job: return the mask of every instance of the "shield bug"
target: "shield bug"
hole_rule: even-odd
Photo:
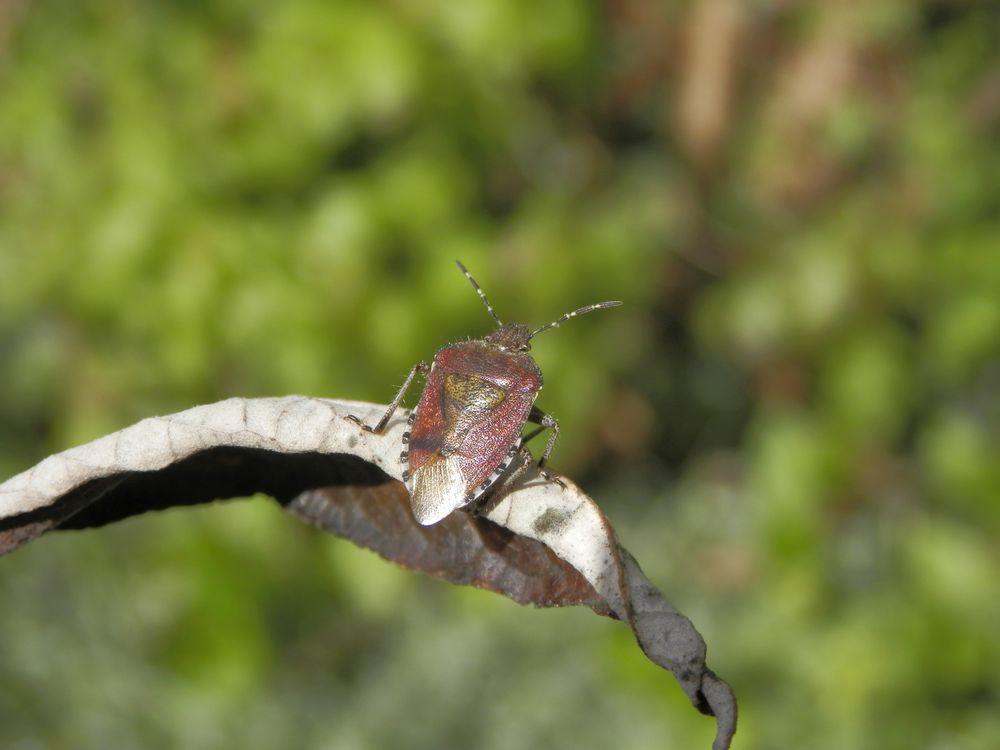
[[[543,385],[542,372],[529,354],[531,338],[572,318],[596,310],[621,305],[618,300],[584,306],[534,330],[517,323],[502,324],[487,297],[460,261],[455,262],[474,288],[499,328],[485,338],[448,345],[437,351],[430,367],[422,361],[413,367],[382,418],[372,427],[365,425],[356,417],[349,418],[370,432],[382,433],[418,373],[428,377],[417,408],[409,415],[407,431],[401,436],[405,446],[399,459],[408,466],[402,475],[411,496],[411,507],[418,522],[424,525],[434,524],[454,510],[480,498],[500,480],[511,481],[530,466],[531,456],[522,445],[546,428],[552,430],[537,466],[542,470],[551,453],[559,433],[558,421],[533,405]],[[539,426],[532,432],[522,437],[522,429],[528,421]],[[522,463],[505,476],[512,461],[521,455]]]

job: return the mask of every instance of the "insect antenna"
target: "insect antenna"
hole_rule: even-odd
[[[456,260],[457,265],[470,282],[485,305],[490,315],[496,322],[502,328],[503,324],[496,314],[490,302],[478,284],[465,267],[460,261]]]
[[[577,316],[588,313],[595,310],[614,307],[622,305],[622,301],[608,301],[585,306],[565,314],[556,320],[533,331],[528,336],[529,340],[538,334],[548,329],[558,327],[563,323]]]

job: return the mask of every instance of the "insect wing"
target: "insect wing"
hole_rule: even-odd
[[[446,445],[447,430],[443,400],[445,375],[441,368],[435,367],[430,374],[415,413],[416,417],[409,436],[408,451],[409,478],[406,484],[411,496],[411,508],[419,524],[428,525],[435,523],[466,502],[466,485],[460,469],[458,456],[455,452],[457,446]]]
[[[498,407],[495,416],[499,419],[485,419],[469,429],[459,449],[447,456],[438,451],[415,457],[420,464],[412,471],[409,485],[413,514],[422,526],[436,523],[454,510],[468,504],[483,494],[507,469],[520,444],[520,430],[531,408],[534,396],[527,394],[514,394]]]
[[[429,525],[480,496],[502,475],[520,444],[520,434],[541,383],[537,367],[530,358],[496,352],[474,342],[444,348],[438,352],[417,409],[408,444],[409,488],[414,515],[421,524]]]
[[[408,461],[411,475],[439,455],[452,452],[458,446],[446,446],[445,441],[446,435],[445,412],[443,401],[443,391],[445,375],[440,368],[435,367],[430,374],[415,412],[415,419],[409,435],[408,452],[409,456]]]
[[[417,521],[422,525],[429,525],[437,522],[467,502],[466,483],[459,465],[460,460],[457,454],[445,457],[437,454],[413,472],[410,485],[412,510]]]
[[[516,393],[510,395],[485,418],[470,428],[464,439],[458,452],[461,472],[470,490],[477,496],[487,489],[506,469],[512,456],[520,445],[520,434],[534,400],[534,394]]]
[[[409,488],[414,516],[423,525],[432,524],[478,497],[499,477],[509,464],[511,450],[517,450],[521,430],[534,400],[534,393],[506,393],[475,377],[455,372],[437,365],[430,375],[417,409],[408,444]]]

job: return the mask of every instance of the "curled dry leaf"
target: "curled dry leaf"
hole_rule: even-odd
[[[261,493],[275,497],[291,514],[374,551],[397,564],[457,583],[487,588],[518,601],[546,607],[581,604],[630,624],[641,649],[651,660],[672,672],[698,711],[717,717],[716,750],[728,748],[735,730],[736,705],[732,690],[705,665],[705,643],[688,619],[671,606],[645,577],[634,559],[618,545],[613,529],[593,501],[566,479],[564,488],[533,475],[475,515],[459,510],[433,526],[420,526],[411,513],[398,459],[406,414],[398,416],[381,436],[366,432],[345,418],[351,414],[373,421],[385,408],[379,405],[298,397],[260,399],[232,399],[167,416],[150,418],[100,439],[53,456],[0,485],[0,555],[50,530],[98,526],[151,510]]]

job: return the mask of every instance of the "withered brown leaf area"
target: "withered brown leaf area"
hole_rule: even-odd
[[[148,511],[262,493],[272,496],[292,515],[377,553],[396,564],[455,583],[489,589],[521,603],[543,607],[581,605],[629,624],[643,653],[672,673],[698,711],[716,717],[717,729],[713,750],[729,748],[736,724],[736,705],[732,690],[705,665],[706,644],[688,619],[671,606],[645,577],[634,559],[619,545],[609,522],[594,502],[564,477],[564,487],[532,476],[476,514],[459,510],[432,526],[422,526],[413,518],[398,459],[405,414],[392,422],[381,436],[361,431],[347,415],[375,418],[384,406],[292,396],[283,398],[233,399],[142,422],[92,442],[52,456],[0,485],[0,556],[50,530],[95,527]]]

